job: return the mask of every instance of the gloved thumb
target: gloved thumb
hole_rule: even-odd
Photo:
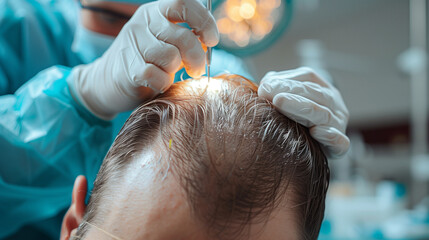
[[[324,150],[326,147],[325,153],[328,157],[333,158],[338,158],[346,154],[349,148],[350,142],[349,138],[343,133],[337,129],[333,127],[327,126],[322,126],[318,125],[310,128],[310,133],[313,138],[323,145]]]

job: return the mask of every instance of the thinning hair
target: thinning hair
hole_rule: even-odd
[[[245,236],[245,228],[253,223],[266,221],[271,212],[285,199],[292,210],[301,239],[317,239],[324,213],[326,192],[329,184],[329,169],[326,158],[319,145],[309,134],[308,129],[277,112],[271,103],[265,99],[257,96],[257,86],[248,80],[236,75],[222,75],[207,82],[202,79],[188,80],[173,84],[169,90],[155,99],[138,107],[131,115],[116,138],[104,160],[97,177],[84,220],[88,222],[100,223],[107,208],[103,198],[111,182],[120,178],[126,167],[143,149],[154,145],[155,139],[161,138],[165,149],[169,148],[169,143],[173,142],[174,146],[170,149],[171,157],[167,159],[171,172],[178,176],[178,180],[185,191],[193,213],[206,227],[208,233],[222,239],[237,239]],[[83,236],[87,230],[84,226],[79,229],[78,235]]]

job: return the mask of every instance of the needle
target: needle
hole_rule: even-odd
[[[212,55],[212,51],[211,47],[207,47],[206,60],[207,66],[206,73],[208,78],[208,82],[210,79],[210,68]],[[212,4],[211,0],[207,0],[207,9],[208,9],[210,13],[212,9]]]

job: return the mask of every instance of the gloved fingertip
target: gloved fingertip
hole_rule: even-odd
[[[186,70],[186,71],[190,77],[195,78],[200,78],[204,73],[205,72],[197,71],[190,71]]]
[[[264,84],[261,84],[260,88],[267,93],[272,93],[272,89],[273,90],[271,85],[267,83],[262,83]]]
[[[216,30],[212,30],[204,33],[203,38],[202,40],[205,45],[209,47],[213,47],[217,45],[218,44],[220,39],[219,38],[219,32]]]
[[[188,75],[193,78],[198,78],[205,74],[206,72],[205,66],[203,65],[202,67],[194,68],[196,67],[190,68],[186,66],[185,65],[185,69]]]
[[[326,126],[316,126],[311,128],[310,129],[310,133],[314,139],[321,143],[324,147],[325,154],[331,158],[339,158],[343,156],[348,152],[350,144],[350,139],[343,133],[336,129],[332,127]]]
[[[272,88],[269,84],[265,83],[263,83],[259,86],[258,91],[258,96],[265,98],[270,101],[272,101],[274,96],[272,94]]]
[[[169,89],[171,85],[170,85],[168,86],[167,86],[163,88],[159,91],[159,94],[163,94],[164,93]]]
[[[145,90],[141,92],[145,93],[143,94],[142,95],[149,99],[154,97],[160,94],[160,90],[154,87],[149,84],[143,87],[145,87]]]
[[[349,149],[349,148],[331,146],[330,148],[329,146],[327,151],[326,149],[326,154],[329,158],[334,159],[338,159],[344,157],[344,155],[346,155]]]
[[[287,109],[292,110],[297,110],[298,104],[300,103],[299,99],[295,99],[287,93],[279,93],[274,96],[272,102],[273,100],[273,104],[277,107],[285,110]],[[303,107],[299,106],[299,108],[302,112],[303,109],[306,109],[306,107]]]

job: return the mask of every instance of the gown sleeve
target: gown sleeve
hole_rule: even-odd
[[[75,54],[71,50],[71,46],[73,41],[75,25],[78,19],[78,1],[70,0],[0,0],[0,95],[12,94],[27,81],[32,78],[41,71],[55,65],[74,66],[82,63]]]
[[[81,174],[87,176],[90,189],[103,159],[111,143],[111,123],[98,119],[74,101],[69,91],[66,80],[70,73],[70,68],[59,66],[54,66],[40,73],[17,90],[15,94],[0,96],[0,239],[16,231],[22,226],[54,216],[69,206],[74,179]]]

